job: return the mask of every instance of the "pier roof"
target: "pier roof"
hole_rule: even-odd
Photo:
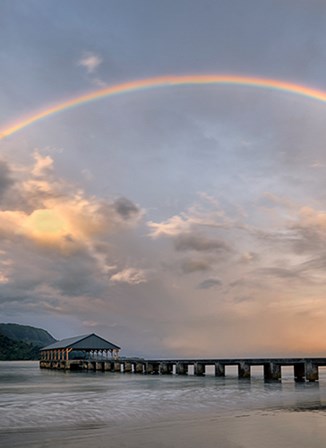
[[[94,334],[90,334],[74,337],[61,340],[42,348],[41,351],[46,350],[65,349],[69,348],[77,350],[120,350],[120,347],[112,343],[93,333]]]

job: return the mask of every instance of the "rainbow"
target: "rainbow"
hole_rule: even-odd
[[[187,75],[177,76],[164,76],[132,81],[114,85],[93,91],[61,102],[47,107],[26,117],[22,117],[7,125],[0,129],[0,140],[13,134],[42,119],[60,112],[103,98],[138,91],[161,88],[168,88],[178,86],[217,85],[224,85],[247,86],[255,88],[273,90],[298,95],[322,102],[326,102],[326,92],[321,90],[316,89],[301,85],[273,79],[230,75]]]

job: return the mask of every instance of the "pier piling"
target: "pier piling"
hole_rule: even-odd
[[[272,362],[271,362],[264,364],[264,377],[265,381],[277,381],[281,379],[281,366]]]
[[[104,369],[105,371],[109,371],[113,370],[113,363],[109,362],[106,361],[104,364]]]
[[[305,363],[298,363],[294,365],[294,377],[296,382],[303,382],[305,379]]]
[[[137,362],[135,365],[135,373],[142,374],[144,373],[144,364],[142,363]]]
[[[194,375],[197,376],[204,376],[205,374],[205,365],[204,363],[196,362],[194,365]]]
[[[127,362],[127,361],[123,363],[123,372],[126,373],[131,373],[132,371],[132,366],[131,362]]]
[[[311,382],[318,381],[319,377],[318,366],[310,361],[306,361],[305,364],[305,378],[306,380]]]
[[[318,381],[319,377],[319,366],[326,366],[326,358],[283,358],[219,359],[155,359],[147,360],[139,358],[106,359],[101,356],[97,358],[92,357],[88,359],[62,359],[50,359],[46,352],[40,362],[40,368],[48,369],[67,370],[83,370],[94,371],[143,374],[180,375],[188,375],[190,365],[192,370],[193,365],[193,376],[204,376],[206,372],[206,366],[210,366],[214,368],[216,377],[225,377],[226,373],[226,366],[238,366],[238,379],[251,379],[251,366],[263,366],[265,381],[280,381],[282,376],[281,366],[293,366],[294,376],[295,381]],[[59,354],[55,355],[59,358]]]
[[[218,362],[216,363],[215,364],[215,376],[218,377],[225,377],[225,365]]]
[[[177,362],[176,365],[176,374],[179,375],[187,375],[188,373],[188,365],[183,363]]]
[[[240,362],[238,366],[238,374],[240,379],[250,379],[250,373],[251,375],[250,368],[250,364],[249,364],[246,362]]]
[[[160,368],[160,363],[155,363],[147,362],[145,368],[146,375],[147,374],[159,374]]]
[[[171,363],[162,363],[160,364],[159,373],[164,375],[168,374],[172,374],[173,372],[173,364]]]

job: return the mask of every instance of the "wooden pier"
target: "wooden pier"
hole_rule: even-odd
[[[326,366],[326,358],[270,358],[220,359],[152,359],[148,360],[142,359],[104,359],[100,357],[90,359],[75,359],[71,360],[63,359],[41,359],[40,363],[40,367],[46,369],[77,370],[111,372],[140,374],[181,375],[188,375],[191,365],[194,376],[205,376],[207,367],[213,366],[216,377],[224,377],[226,373],[226,366],[237,366],[239,379],[250,379],[251,375],[251,367],[256,366],[263,366],[264,381],[278,381],[282,379],[282,366],[292,366],[293,368],[295,381],[318,381],[319,377],[319,367]]]
[[[45,347],[40,350],[40,368],[47,369],[95,371],[139,374],[186,375],[191,372],[196,376],[204,376],[208,367],[215,372],[215,377],[224,377],[228,366],[237,366],[239,379],[250,379],[252,366],[262,366],[265,381],[281,381],[283,366],[293,366],[295,381],[319,381],[319,367],[326,366],[326,358],[253,358],[221,359],[150,359],[146,360],[141,358],[119,358],[120,347],[93,333],[87,335],[79,336],[58,341]]]

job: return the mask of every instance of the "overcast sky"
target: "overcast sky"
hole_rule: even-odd
[[[155,89],[106,98],[52,115],[0,140],[0,320],[46,328],[56,339],[94,332],[121,346],[125,355],[154,356],[216,356],[325,355],[326,345],[326,250],[326,103],[284,92],[240,86],[206,85]],[[114,84],[163,75],[226,74],[275,79],[326,91],[326,2],[322,0],[12,0],[0,1],[0,128],[61,101]]]

